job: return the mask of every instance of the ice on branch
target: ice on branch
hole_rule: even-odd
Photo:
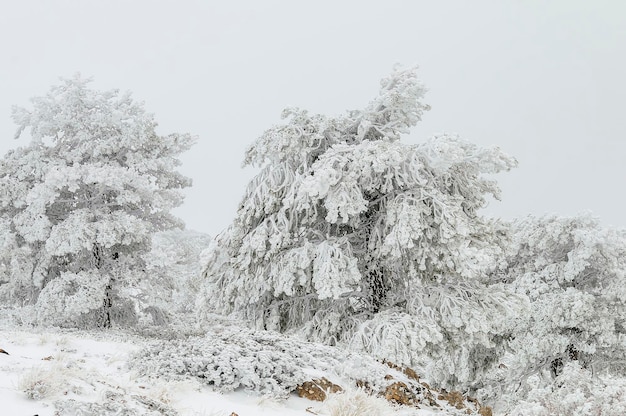
[[[403,365],[423,364],[425,356],[436,360],[438,382],[465,386],[481,384],[479,374],[504,352],[505,334],[512,330],[512,317],[526,307],[523,296],[517,296],[491,278],[491,272],[501,265],[507,238],[502,226],[479,215],[488,195],[499,197],[498,185],[484,175],[510,170],[517,162],[497,149],[483,149],[452,135],[437,136],[413,146],[399,141],[429,108],[423,101],[425,90],[413,69],[397,69],[381,83],[379,94],[362,110],[355,110],[338,117],[314,115],[299,109],[285,110],[285,123],[270,128],[248,148],[244,163],[262,168],[246,189],[234,222],[218,237],[206,254],[204,275],[207,283],[202,303],[206,311],[235,314],[262,328],[299,333],[311,340],[357,346],[379,357],[391,352]],[[453,362],[443,366],[444,349]],[[420,348],[390,348],[408,343]]]
[[[5,243],[0,247],[4,271],[8,284],[0,286],[0,298],[10,304],[35,304],[40,322],[74,326],[102,327],[133,322],[140,311],[137,304],[138,282],[147,277],[142,255],[149,251],[152,233],[183,226],[169,211],[182,203],[181,189],[190,185],[190,180],[176,170],[179,155],[190,147],[195,139],[187,134],[158,135],[153,116],[127,94],[120,95],[117,90],[99,91],[88,88],[90,81],[77,76],[53,87],[47,95],[32,99],[32,109],[14,108],[13,118],[18,125],[17,138],[27,131],[32,139],[30,144],[8,152],[0,162],[0,215]]]

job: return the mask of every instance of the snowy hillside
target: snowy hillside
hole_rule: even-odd
[[[129,366],[132,356],[156,341],[127,333],[112,331],[104,333],[96,332],[57,330],[5,330],[0,331],[3,349],[10,353],[0,355],[0,395],[2,399],[2,414],[51,416],[62,415],[148,415],[230,416],[233,412],[240,416],[266,415],[287,416],[319,414],[324,415],[412,415],[419,416],[460,414],[451,408],[447,410],[423,405],[422,409],[406,406],[393,406],[383,399],[366,395],[362,389],[350,388],[347,392],[332,395],[323,403],[308,400],[291,393],[285,400],[264,396],[239,389],[225,394],[218,393],[195,377],[181,377],[171,381],[163,377],[143,376]],[[301,368],[303,372],[320,377],[332,373],[330,369]],[[444,400],[440,406],[446,407]]]

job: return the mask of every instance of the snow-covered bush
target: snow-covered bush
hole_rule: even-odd
[[[516,292],[528,296],[531,302],[531,311],[526,320],[521,320],[511,342],[511,356],[507,358],[508,378],[515,383],[523,382],[531,374],[542,374],[547,381],[561,374],[563,368],[569,362],[574,362],[599,374],[605,372],[626,376],[626,239],[626,232],[618,230],[601,228],[597,220],[587,215],[569,218],[550,216],[539,218],[530,217],[516,222],[512,225],[514,244],[509,260],[509,265],[504,278]]]
[[[152,233],[182,225],[169,211],[182,203],[181,188],[189,186],[190,180],[174,170],[180,163],[177,157],[193,143],[190,135],[157,135],[153,116],[145,112],[142,105],[133,101],[129,94],[121,95],[115,90],[103,92],[89,89],[87,80],[76,77],[52,88],[48,95],[32,99],[33,109],[15,108],[12,117],[19,127],[16,137],[28,130],[32,139],[29,145],[9,151],[0,161],[0,282],[0,297],[5,303],[38,305],[41,322],[60,325],[105,327],[135,318],[133,297],[137,295],[136,285],[144,275],[142,254],[148,252]]]
[[[436,361],[436,381],[451,386],[480,385],[480,373],[498,360],[512,326],[512,317],[523,313],[525,301],[491,279],[491,272],[500,266],[504,238],[499,225],[478,215],[488,195],[499,196],[497,184],[484,176],[511,169],[517,163],[498,149],[483,149],[451,135],[437,136],[418,145],[407,145],[399,141],[429,108],[421,101],[425,91],[414,70],[398,70],[381,82],[380,94],[364,109],[336,117],[310,114],[303,110],[289,109],[284,114],[288,121],[265,132],[246,152],[245,164],[263,167],[260,173],[249,183],[233,224],[213,242],[206,255],[205,275],[208,283],[204,297],[208,310],[235,314],[262,328],[304,334],[309,340],[356,345],[379,357],[392,356],[405,365],[420,364],[425,356]],[[394,329],[385,329],[388,322]]]
[[[564,365],[559,376],[551,384],[546,386],[537,375],[531,377],[528,381],[531,388],[526,398],[520,401],[507,414],[511,416],[551,416],[555,415],[572,416],[622,416],[626,414],[626,383],[623,378],[594,377],[589,370],[581,368],[577,363],[571,362]]]
[[[226,392],[241,388],[266,395],[284,398],[300,384],[311,379],[306,370],[338,375],[355,385],[358,380],[365,382],[376,392],[385,388],[385,376],[393,371],[387,366],[365,355],[319,344],[311,343],[270,331],[256,331],[231,325],[215,325],[204,335],[167,340],[157,340],[152,342],[132,359],[130,364],[141,376],[161,378],[168,380],[182,380],[193,377],[219,391]]]
[[[53,396],[61,392],[66,388],[69,388],[66,383],[69,370],[60,364],[51,368],[39,367],[34,367],[22,373],[18,380],[18,389],[25,393],[28,398],[34,400],[39,400]]]

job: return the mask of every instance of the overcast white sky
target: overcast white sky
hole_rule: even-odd
[[[433,107],[405,141],[414,144],[436,133],[450,132],[485,146],[498,146],[519,159],[520,168],[499,176],[504,201],[491,203],[486,212],[507,218],[528,214],[557,213],[569,216],[589,209],[607,225],[626,226],[626,1],[363,1],[236,1],[76,0],[34,1],[2,1],[0,19],[0,153],[25,142],[12,140],[15,128],[9,116],[12,104],[27,105],[30,97],[43,94],[61,78],[80,72],[95,79],[94,88],[129,90],[156,115],[161,133],[190,132],[201,137],[197,146],[183,158],[183,171],[195,180],[184,205],[177,212],[191,229],[216,234],[229,224],[253,170],[240,168],[245,148],[268,127],[279,122],[282,108],[295,105],[316,112],[335,114],[364,106],[377,92],[379,79],[389,73],[394,63],[420,66],[420,75],[429,89],[426,101]]]

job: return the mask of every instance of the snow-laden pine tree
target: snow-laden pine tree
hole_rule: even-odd
[[[2,231],[2,253],[5,284],[0,286],[0,293],[7,303],[35,304],[40,322],[65,325],[108,327],[114,323],[135,320],[136,282],[144,276],[142,254],[148,252],[152,233],[183,225],[169,211],[182,203],[181,189],[190,185],[190,180],[177,172],[178,156],[192,145],[194,139],[186,134],[158,135],[153,116],[127,94],[120,95],[116,90],[102,92],[88,88],[89,81],[76,76],[51,89],[47,95],[32,99],[32,109],[14,108],[13,118],[19,127],[16,138],[26,131],[30,132],[31,144],[9,151],[0,161],[0,227]]]
[[[514,243],[505,277],[515,291],[528,296],[531,302],[531,311],[525,324],[520,326],[513,336],[509,378],[517,382],[524,382],[529,375],[557,376],[569,362],[592,370],[597,374],[605,370],[623,376],[626,371],[626,231],[602,228],[597,220],[586,214],[574,217],[545,216],[540,218],[530,217],[514,222],[512,226]]]
[[[234,314],[254,322],[258,327],[302,334],[311,340],[348,345],[406,365],[423,365],[427,359],[431,379],[449,385],[478,383],[478,374],[499,358],[514,315],[525,303],[488,277],[502,255],[500,225],[478,215],[488,193],[498,198],[498,185],[483,175],[508,170],[517,163],[498,149],[483,149],[450,135],[437,136],[419,145],[403,144],[399,138],[420,120],[427,107],[422,101],[425,90],[414,70],[397,70],[381,82],[380,94],[364,109],[336,117],[312,114],[295,108],[284,111],[285,124],[268,129],[247,151],[244,164],[263,167],[248,186],[234,221],[214,242],[206,254],[207,291],[204,298],[210,309]]]

